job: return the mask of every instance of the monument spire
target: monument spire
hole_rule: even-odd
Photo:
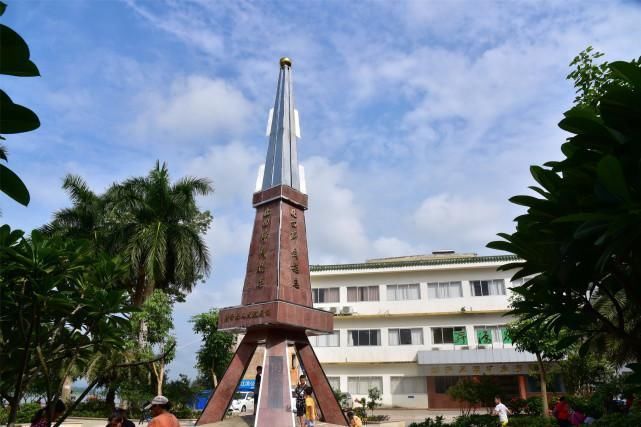
[[[310,344],[307,334],[325,334],[333,332],[333,314],[313,307],[309,268],[305,215],[308,205],[308,197],[302,190],[296,148],[299,135],[298,115],[294,107],[291,73],[291,59],[281,58],[276,98],[268,124],[269,144],[262,184],[252,199],[256,212],[240,306],[223,308],[219,312],[218,330],[245,333],[222,379],[197,422],[201,425],[222,420],[239,383],[252,359],[257,346],[264,343],[263,376],[256,408],[255,427],[293,427],[295,422],[291,406],[290,362],[287,347],[293,345],[314,392],[321,412],[326,422],[344,426],[348,423],[335,397],[319,362]]]
[[[280,70],[274,106],[270,111],[267,131],[269,138],[269,143],[263,177],[262,190],[266,190],[272,187],[280,185],[287,185],[301,191],[297,151],[297,140],[300,136],[300,127],[298,117],[298,112],[295,108],[292,80],[292,61],[284,56],[280,61]]]

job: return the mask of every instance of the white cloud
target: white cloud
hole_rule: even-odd
[[[210,178],[213,182],[215,192],[212,199],[214,204],[220,206],[238,199],[246,201],[246,205],[250,207],[251,195],[254,189],[258,167],[263,160],[263,156],[252,146],[236,141],[223,145],[212,145],[205,154],[192,158],[185,167],[185,173],[194,176]]]
[[[443,249],[466,250],[470,248],[483,249],[484,244],[492,240],[496,233],[505,229],[506,222],[505,214],[500,205],[485,198],[477,197],[465,197],[457,195],[439,194],[425,199],[414,213],[414,222],[418,230],[424,233],[425,239],[429,241],[433,248]],[[454,245],[459,247],[450,247]]]
[[[361,219],[360,211],[355,202],[353,192],[345,186],[346,175],[346,164],[331,164],[326,158],[314,157],[305,161],[305,167],[307,184],[310,201],[310,209],[306,215],[311,262],[316,263],[343,261],[361,257],[368,247],[368,243]]]
[[[152,25],[161,30],[169,33],[184,41],[188,46],[194,46],[208,54],[217,56],[222,54],[224,50],[223,40],[220,35],[211,30],[213,26],[208,26],[200,20],[194,18],[193,11],[179,3],[164,3],[162,8],[167,8],[171,12],[163,14],[163,19],[133,0],[126,0],[126,3],[137,13],[145,19]]]
[[[246,128],[248,118],[252,111],[252,105],[240,91],[224,80],[195,75],[174,79],[166,94],[161,90],[151,89],[139,94],[138,110],[143,112],[135,119],[132,130],[140,136],[157,136],[155,143],[162,143],[164,139],[168,138],[176,142],[184,142],[197,137],[203,143],[220,134],[239,134]]]

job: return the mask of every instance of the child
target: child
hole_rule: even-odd
[[[500,425],[503,427],[508,425],[508,414],[512,414],[510,410],[501,402],[501,398],[496,395],[495,400],[496,405],[493,412],[498,415]]]
[[[363,427],[362,421],[359,417],[355,415],[353,411],[349,411],[347,414],[348,419],[350,427]]]
[[[308,387],[305,391],[306,398],[305,399],[305,405],[306,409],[305,416],[306,420],[305,427],[314,427],[314,422],[316,418],[315,402],[312,396],[312,388]]]

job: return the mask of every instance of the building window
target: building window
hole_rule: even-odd
[[[397,377],[391,376],[391,386],[392,394],[399,395],[426,394],[427,390],[426,377]]]
[[[340,391],[340,377],[327,377],[327,379],[331,388],[335,391]]]
[[[387,285],[387,300],[390,301],[419,300],[420,298],[420,289],[419,284],[403,284],[399,285]]]
[[[439,377],[434,377],[435,381],[435,392],[439,394],[445,394],[449,388],[457,384],[459,380],[459,376],[437,376]]]
[[[348,346],[378,346],[381,344],[380,335],[380,330],[376,329],[371,330],[348,330]]]
[[[465,327],[459,326],[461,327],[444,327],[432,328],[433,344],[444,344],[467,345],[467,337]]]
[[[493,325],[489,326],[474,326],[475,331],[476,343],[480,345],[489,344],[511,344],[511,340],[507,332],[507,329],[505,325]]]
[[[340,346],[339,330],[334,330],[332,334],[314,336],[310,336],[309,340],[313,347],[336,347]]]
[[[414,328],[410,329],[388,329],[389,345],[395,346],[398,345],[419,345],[423,344],[423,328]]]
[[[334,287],[332,288],[318,288],[312,289],[313,303],[339,303],[339,287]]]
[[[383,393],[382,377],[348,377],[348,392],[353,395],[368,395],[369,389],[376,388],[382,393]]]
[[[504,295],[506,294],[505,285],[503,279],[498,279],[494,280],[484,280],[470,281],[471,292],[472,296],[483,296]]]
[[[350,302],[377,301],[379,301],[379,286],[362,286],[360,287],[347,287],[347,301]]]
[[[428,283],[428,299],[456,298],[459,298],[463,296],[462,291],[462,285],[460,281],[458,282],[444,282]]]

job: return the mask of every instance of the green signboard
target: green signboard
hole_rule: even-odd
[[[512,344],[512,340],[510,336],[509,332],[507,328],[501,328],[501,330],[502,340],[504,344]]]
[[[477,340],[478,344],[492,344],[492,338],[491,331],[487,329],[480,329],[482,330],[477,330]]]
[[[466,332],[463,328],[463,330],[454,330],[453,335],[453,341],[455,345],[467,345],[467,337]]]

